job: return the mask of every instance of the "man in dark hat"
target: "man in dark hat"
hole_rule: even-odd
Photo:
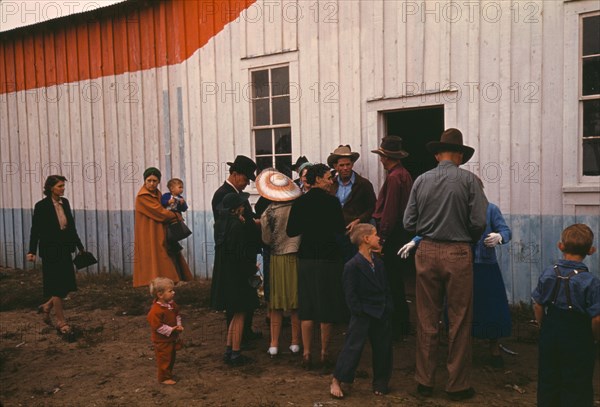
[[[394,303],[394,312],[392,316],[392,331],[394,340],[398,340],[409,333],[410,329],[409,309],[406,300],[403,273],[408,266],[406,262],[396,255],[397,251],[411,238],[405,230],[402,224],[402,219],[413,182],[412,177],[402,164],[401,159],[407,157],[408,153],[402,148],[402,141],[400,137],[391,135],[383,138],[379,148],[371,151],[379,156],[381,164],[387,172],[387,176],[378,196],[373,217],[376,221],[377,228],[383,248],[384,264],[388,277]]]
[[[418,393],[424,396],[432,396],[437,359],[436,354],[439,341],[439,322],[446,297],[447,303],[449,326],[447,369],[449,373],[446,391],[451,399],[457,401],[473,397],[475,392],[470,385],[473,271],[473,261],[471,245],[479,240],[486,226],[486,211],[488,204],[480,179],[472,173],[458,167],[472,157],[474,149],[463,144],[462,132],[452,128],[443,132],[440,142],[431,142],[426,145],[439,163],[437,167],[419,176],[414,183],[403,220],[406,230],[423,237],[416,254],[416,306],[417,316],[416,377]]]
[[[376,198],[373,186],[371,182],[354,171],[353,166],[360,156],[359,152],[352,152],[350,145],[341,145],[331,153],[327,159],[328,165],[336,171],[336,172],[330,192],[337,197],[341,204],[347,231],[352,231],[353,227],[359,223],[368,223],[371,219],[375,206]],[[351,259],[357,251],[356,246],[352,244],[346,235],[342,246],[344,261],[345,262]]]
[[[215,191],[211,204],[213,212],[214,219],[217,219],[219,212],[217,207],[226,194],[233,192],[240,193],[248,186],[250,180],[254,181],[256,178],[255,174],[257,167],[256,163],[251,159],[242,155],[238,155],[233,162],[226,162],[230,166],[229,171],[229,176],[220,188]],[[246,210],[244,216],[247,218],[254,218],[250,204],[246,201]]]
[[[255,174],[257,167],[256,163],[251,159],[242,155],[238,155],[233,162],[226,162],[230,166],[228,177],[221,187],[216,190],[212,199],[211,204],[215,221],[221,216],[218,206],[226,195],[230,193],[241,193],[249,184],[250,180],[254,181],[257,178]],[[260,245],[260,230],[258,225],[255,221],[256,217],[249,202],[246,200],[244,204],[244,213],[246,234],[247,238],[256,242],[257,250]],[[214,273],[215,269],[213,266],[213,273],[211,285],[211,307],[218,310],[223,308],[222,304],[217,303],[222,296],[216,294],[221,291],[223,282],[218,272]],[[252,331],[252,313],[249,313],[244,320],[244,341],[250,340],[262,337],[261,333]],[[233,316],[230,312],[226,312],[228,327]],[[215,242],[219,239],[215,234]]]

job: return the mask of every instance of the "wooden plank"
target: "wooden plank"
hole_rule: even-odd
[[[320,93],[319,104],[320,134],[328,136],[320,137],[321,147],[321,157],[324,161],[329,152],[342,143],[340,132],[340,114],[339,110],[340,94],[339,42],[338,33],[339,11],[339,2],[331,2],[320,5],[318,28],[320,37],[325,40],[318,42],[319,50],[319,89]]]
[[[104,194],[106,198],[107,246],[106,250],[108,254],[104,263],[110,272],[124,273],[123,248],[121,206],[122,195],[120,189],[110,186],[121,184],[121,164],[119,160],[117,110],[116,105],[113,101],[118,97],[118,89],[115,76],[105,74],[114,71],[115,60],[113,47],[106,46],[101,48],[101,58],[104,75],[101,79],[103,94],[101,113],[103,133],[104,153],[106,158],[104,164],[106,179]],[[100,23],[100,34],[104,44],[113,44],[114,38],[112,19]]]
[[[282,24],[282,50],[297,50],[298,48],[297,40],[298,32],[298,20],[303,17],[300,14],[300,7],[297,0],[284,0],[281,2],[282,6],[283,23]],[[245,56],[243,53],[241,56]]]
[[[500,23],[483,20],[480,26],[480,35],[481,41],[479,45],[480,50],[478,64],[487,68],[481,70],[479,78],[481,96],[479,106],[479,115],[487,119],[481,121],[480,126],[481,141],[478,152],[478,163],[471,166],[476,173],[480,173],[485,186],[485,192],[489,201],[499,205],[499,192],[498,187],[503,175],[502,167],[499,161],[498,148],[501,139],[498,133],[498,125],[499,107],[503,96],[511,98],[507,95],[503,95],[502,90],[498,81],[499,75],[499,64],[494,62],[499,60],[500,34]],[[505,18],[511,19],[509,13]]]
[[[12,45],[11,47],[8,41],[0,43],[0,77],[1,89],[11,93],[0,93],[0,117],[3,118],[0,122],[0,161],[2,164],[2,181],[3,185],[16,183],[15,179],[19,178],[19,170],[18,163],[11,162],[10,157],[10,144],[11,134],[9,110],[9,102],[10,98],[15,98],[15,94],[9,90],[16,88],[14,84],[14,75],[8,76],[9,67],[14,55]],[[9,201],[10,193],[1,193],[0,198],[0,234],[1,239],[0,246],[0,260],[2,264],[8,266],[10,254],[7,243],[12,240],[12,229],[8,228],[9,218]],[[14,65],[10,72],[14,72]],[[4,191],[9,191],[9,188],[5,188]],[[30,231],[26,231],[27,236]]]
[[[541,263],[541,244],[543,240],[541,219],[542,205],[540,170],[542,165],[542,139],[546,140],[546,136],[542,134],[542,117],[543,113],[541,95],[536,100],[524,100],[525,106],[529,107],[529,131],[530,143],[528,162],[522,167],[523,177],[522,182],[529,192],[529,208],[534,220],[531,226],[530,237],[531,244],[537,244],[539,248],[532,254],[530,272],[531,287],[535,287],[538,277],[545,267]],[[543,80],[543,37],[542,10],[544,6],[542,0],[537,0],[530,3],[526,8],[532,8],[541,12],[537,15],[537,22],[524,20],[523,24],[528,25],[531,37],[531,52],[529,60],[530,70],[528,83],[525,85],[525,89],[540,88]]]
[[[201,133],[204,139],[202,145],[203,167],[201,172],[203,185],[206,192],[202,195],[200,203],[204,209],[203,220],[202,215],[194,221],[195,229],[204,226],[206,233],[203,252],[208,268],[207,278],[212,276],[212,268],[214,260],[214,243],[213,230],[214,220],[211,208],[212,193],[220,186],[226,176],[226,171],[221,171],[226,167],[225,162],[231,159],[229,156],[224,162],[220,155],[220,145],[227,149],[226,142],[221,140],[221,136],[215,122],[212,118],[217,117],[216,79],[215,46],[214,41],[210,43],[200,51],[200,64],[201,102]],[[229,153],[224,150],[223,156]],[[213,136],[207,138],[209,134]],[[194,247],[198,247],[197,242]]]
[[[513,261],[513,268],[519,272],[515,275],[514,294],[515,298],[525,298],[531,293],[531,263],[532,253],[540,242],[532,240],[532,217],[533,213],[530,206],[530,191],[529,186],[521,182],[513,182],[511,191],[512,213],[521,215],[513,231],[513,239],[516,257]],[[511,107],[512,126],[511,131],[513,135],[511,155],[511,164],[513,171],[518,170],[517,181],[520,179],[521,169],[529,160],[530,136],[530,110],[523,108],[522,103],[516,103],[513,99]],[[511,82],[520,87],[530,82],[531,74],[530,58],[531,54],[531,25],[513,21],[512,28],[512,34],[514,38],[518,38],[519,42],[513,42],[511,52],[511,69],[512,75]]]
[[[406,22],[406,40],[407,44],[406,51],[406,79],[407,83],[406,87],[410,88],[415,87],[420,90],[423,79],[424,66],[425,26],[425,22],[420,11],[415,14],[411,14],[407,11],[404,15]],[[426,1],[415,5],[419,9],[426,6]]]
[[[198,50],[187,60],[186,93],[187,101],[185,110],[187,131],[186,132],[186,154],[185,158],[187,162],[186,181],[184,195],[187,201],[189,208],[186,214],[186,222],[194,232],[187,240],[187,249],[190,267],[197,277],[207,277],[203,253],[207,227],[204,222],[203,205],[205,190],[203,180],[204,157],[202,151],[202,100],[200,76],[200,56],[202,51]]]
[[[384,93],[385,97],[394,97],[400,95],[401,83],[403,75],[399,75],[400,65],[404,68],[404,63],[403,59],[398,56],[405,52],[404,48],[405,44],[400,44],[397,34],[401,28],[403,33],[404,25],[401,20],[401,14],[398,9],[398,2],[383,2],[384,11],[383,12],[383,32],[393,34],[383,36],[383,49],[386,51],[383,53],[384,63],[383,71],[384,83]],[[350,21],[351,26],[349,28],[353,28],[352,22]],[[341,55],[344,50],[340,50]]]
[[[257,1],[245,10],[241,15],[242,20],[245,21],[246,29],[246,52],[247,56],[256,56],[265,54],[265,25],[263,17],[263,13],[264,5],[262,1]]]
[[[321,99],[319,69],[318,46],[317,42],[313,40],[315,36],[319,36],[318,13],[315,20],[315,3],[299,1],[299,6],[301,6],[303,18],[298,22],[298,34],[299,49],[304,51],[299,53],[298,58],[299,67],[298,67],[300,87],[302,93],[300,115],[300,135],[302,136],[299,155],[305,155],[311,162],[316,163],[324,159],[319,143],[314,143],[308,135],[321,135],[319,111],[319,104]]]

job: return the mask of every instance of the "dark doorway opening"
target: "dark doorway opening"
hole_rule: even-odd
[[[386,135],[397,135],[403,138],[403,148],[409,153],[408,157],[402,160],[403,164],[412,176],[413,180],[423,173],[433,168],[437,165],[435,158],[426,148],[426,144],[431,141],[439,141],[441,135],[444,130],[444,107],[443,105],[420,108],[406,109],[385,113]]]

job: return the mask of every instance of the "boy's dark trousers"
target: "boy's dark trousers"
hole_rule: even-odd
[[[593,407],[593,371],[595,359],[593,337],[591,329],[591,319],[586,315],[577,312],[560,309],[550,305],[543,320],[540,335],[539,350],[537,402],[539,407],[555,406],[568,407]]]
[[[392,362],[393,354],[391,321],[387,312],[380,320],[367,315],[352,315],[350,321],[346,335],[344,346],[338,357],[334,373],[334,377],[339,381],[345,383],[352,383],[355,377],[355,373],[359,363],[363,348],[367,338],[371,341],[372,350],[373,382],[373,391],[388,392],[388,386],[392,371]]]

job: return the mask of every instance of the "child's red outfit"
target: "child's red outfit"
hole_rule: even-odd
[[[179,315],[179,306],[173,301],[163,304],[155,300],[147,316],[147,319],[151,327],[151,339],[154,345],[158,370],[158,381],[162,382],[166,380],[172,379],[172,370],[175,362],[176,344],[179,336],[179,332],[174,330],[175,326],[181,325],[181,318]]]

